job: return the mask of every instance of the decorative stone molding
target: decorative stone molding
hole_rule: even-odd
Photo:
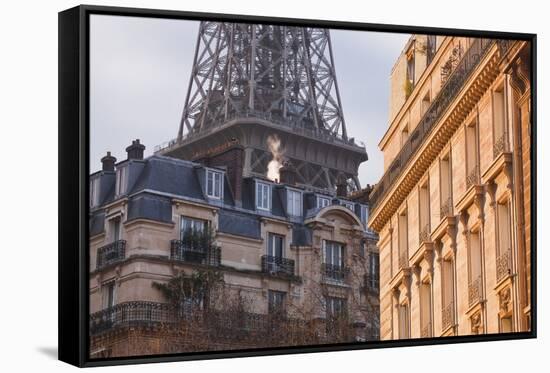
[[[499,305],[500,313],[503,314],[508,314],[511,310],[511,291],[510,287],[505,288],[499,292]]]
[[[470,317],[471,327],[471,333],[474,334],[481,334],[483,333],[483,329],[481,312],[476,312]]]

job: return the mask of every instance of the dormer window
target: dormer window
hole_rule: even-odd
[[[90,195],[90,207],[94,207],[98,205],[99,201],[99,187],[100,179],[97,177],[90,180],[90,187],[89,191]]]
[[[115,192],[116,196],[119,196],[126,193],[127,192],[128,176],[128,167],[124,166],[126,167],[123,167],[117,168],[116,173],[116,188]]]
[[[341,201],[341,205],[347,208],[351,211],[354,212],[354,204],[350,202],[345,201]]]
[[[331,199],[328,197],[321,196],[317,196],[317,208],[323,208],[329,206],[331,203]]]
[[[288,215],[293,216],[301,216],[302,214],[302,193],[299,191],[288,189],[287,192],[287,211]]]
[[[222,176],[223,176],[222,172],[213,170],[206,170],[206,188],[208,197],[212,198],[221,199],[222,197],[223,187]]]
[[[256,185],[256,209],[271,211],[271,185],[267,183],[257,182]]]
[[[361,222],[366,226],[368,220],[368,216],[369,212],[368,206],[364,205],[361,205],[361,214],[360,219],[361,217]]]

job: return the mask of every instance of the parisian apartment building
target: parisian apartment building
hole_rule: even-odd
[[[382,340],[527,331],[530,327],[531,235],[530,144],[531,128],[529,43],[520,41],[426,35],[412,35],[392,69],[389,126],[378,144],[384,156],[384,174],[370,195],[370,212],[368,227],[379,233],[380,275],[380,336]]]
[[[109,153],[102,158],[102,169],[90,175],[90,342],[92,356],[121,356],[214,349],[274,347],[261,344],[267,334],[277,333],[268,325],[273,314],[296,323],[307,321],[307,328],[319,343],[334,343],[328,321],[333,315],[345,313],[348,332],[343,340],[349,342],[379,339],[378,300],[378,260],[377,235],[365,225],[369,214],[368,189],[348,193],[346,185],[339,185],[334,192],[313,190],[296,182],[296,171],[288,161],[280,170],[280,178],[273,181],[261,176],[237,177],[231,172],[240,167],[245,151],[235,139],[193,161],[157,154],[144,158],[145,146],[135,139],[127,149],[127,159],[118,161]],[[196,336],[168,339],[160,332],[167,324],[176,329],[182,324],[172,324],[186,309],[178,314],[155,283],[165,283],[182,273],[187,276],[210,269],[221,273],[224,287],[234,296],[247,301],[235,316],[241,320],[223,319],[216,328],[228,327],[229,337],[222,340],[208,339],[208,344]],[[197,235],[208,230],[213,232],[213,242],[193,241],[188,235]],[[166,349],[166,342],[184,344],[178,349]],[[244,337],[236,342],[230,336],[244,330]]]

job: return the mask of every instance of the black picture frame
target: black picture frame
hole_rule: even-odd
[[[537,38],[536,34],[394,25],[334,21],[267,17],[131,8],[81,5],[59,13],[59,101],[59,273],[59,360],[81,367],[226,358],[349,350],[505,340],[537,338],[536,226],[537,222],[536,199],[536,156],[537,78],[536,74]],[[301,347],[289,347],[268,349],[189,353],[90,360],[88,356],[89,345],[88,316],[89,303],[88,270],[89,266],[88,249],[88,212],[89,138],[89,19],[92,14],[195,20],[233,21],[247,23],[263,23],[299,26],[321,26],[333,29],[406,33],[415,33],[525,40],[531,42],[532,122],[531,153],[532,196],[531,200],[532,250],[531,260],[532,278],[531,301],[532,308],[531,331],[508,334],[492,334],[472,336],[458,336],[442,338],[429,338]]]

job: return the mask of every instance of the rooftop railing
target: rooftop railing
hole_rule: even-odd
[[[424,114],[416,128],[407,140],[380,180],[376,185],[373,191],[370,195],[370,201],[373,210],[377,208],[379,204],[405,169],[416,152],[426,140],[435,126],[459,94],[468,78],[477,67],[490,48],[496,42],[493,39],[475,38],[472,43],[445,83]],[[498,44],[501,49],[501,55],[503,49],[509,48],[510,44]]]

